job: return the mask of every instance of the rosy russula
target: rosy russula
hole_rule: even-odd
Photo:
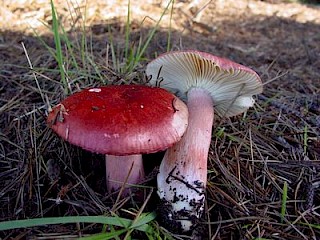
[[[171,93],[164,89],[139,85],[111,85],[109,86],[85,89],[68,97],[52,109],[48,116],[47,121],[48,125],[61,137],[72,144],[79,146],[89,151],[97,153],[105,154],[107,187],[109,191],[118,190],[123,184],[131,168],[130,175],[127,184],[138,184],[144,179],[144,171],[142,161],[142,154],[152,153],[163,150],[171,146],[175,143],[180,140],[187,127],[188,115],[188,110],[184,103]]]
[[[185,134],[179,142],[167,150],[163,160],[157,177],[158,189],[158,194],[167,209],[161,211],[167,225],[184,232],[192,229],[204,211],[205,191],[207,176],[207,161],[211,138],[212,128],[215,112],[222,117],[229,117],[242,113],[254,104],[253,95],[262,93],[262,84],[258,74],[249,68],[226,59],[202,52],[189,50],[172,52],[161,55],[147,65],[146,74],[150,79],[150,84],[162,87],[174,93],[186,102],[189,110],[189,123]]]

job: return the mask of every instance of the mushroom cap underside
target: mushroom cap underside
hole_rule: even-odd
[[[245,111],[254,104],[254,100],[251,96],[261,93],[263,88],[261,80],[257,73],[251,69],[227,59],[219,57],[207,53],[191,50],[186,51],[176,51],[163,54],[149,63],[146,69],[146,75],[150,78],[149,83],[152,85],[159,86],[172,92],[187,102],[187,93],[192,88],[203,88],[211,95],[216,113],[220,116],[230,117],[241,113]]]

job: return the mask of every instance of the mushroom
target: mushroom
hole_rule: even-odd
[[[186,102],[189,110],[189,123],[185,134],[179,142],[167,150],[161,164],[157,178],[158,188],[158,195],[166,207],[166,211],[162,209],[163,218],[167,224],[181,231],[189,231],[202,215],[204,208],[205,192],[207,177],[207,161],[211,138],[212,128],[214,117],[214,111],[222,117],[229,117],[242,113],[255,104],[252,95],[262,93],[262,83],[257,73],[246,67],[226,59],[202,52],[189,50],[172,52],[161,55],[147,65],[146,73],[150,78],[149,83],[166,89],[174,93]]]
[[[48,125],[61,137],[72,144],[79,146],[87,150],[98,153],[105,154],[107,188],[110,192],[113,190],[118,190],[123,184],[131,168],[131,172],[128,178],[128,184],[139,184],[144,177],[144,172],[141,154],[151,153],[163,150],[171,146],[175,143],[180,140],[187,127],[188,115],[188,111],[186,105],[174,95],[164,89],[139,85],[114,85],[95,88],[89,88],[69,96],[56,106],[52,110],[49,114],[47,120]]]

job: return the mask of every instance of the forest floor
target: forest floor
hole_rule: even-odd
[[[208,162],[208,178],[206,212],[199,225],[201,239],[320,239],[320,6],[316,4],[304,4],[294,1],[215,0],[207,1],[178,1],[165,12],[155,33],[141,59],[132,71],[126,72],[122,70],[128,61],[125,57],[126,34],[130,28],[129,44],[131,49],[137,50],[139,42],[146,43],[166,7],[167,1],[153,0],[131,1],[130,22],[127,21],[128,1],[55,1],[56,12],[69,40],[62,39],[62,50],[64,54],[64,64],[69,94],[90,86],[98,86],[108,83],[145,83],[144,69],[148,61],[168,50],[195,49],[227,58],[251,68],[259,74],[264,84],[264,92],[256,98],[256,105],[244,115],[226,119],[217,118],[214,124],[213,135]],[[55,45],[52,29],[53,22],[50,2],[45,0],[3,0],[0,9],[0,221],[46,217],[102,215],[110,216],[111,212],[131,220],[143,205],[143,212],[153,212],[157,205],[156,185],[154,172],[161,159],[162,154],[145,156],[146,168],[149,178],[137,190],[136,194],[120,200],[113,194],[106,194],[103,156],[86,152],[59,139],[46,125],[46,117],[50,108],[67,96],[60,80],[61,74],[55,55]],[[71,238],[101,232],[101,224],[57,224],[4,231],[0,233],[0,239],[46,239]],[[152,222],[162,238],[189,239],[193,237],[169,233],[165,228],[158,226],[157,219]],[[141,239],[147,238],[134,230],[131,237]],[[72,55],[67,45],[68,41],[74,45]],[[147,197],[150,189],[154,189],[151,198]]]

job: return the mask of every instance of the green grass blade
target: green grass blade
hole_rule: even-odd
[[[61,77],[61,81],[63,85],[65,93],[68,93],[68,86],[64,70],[63,65],[63,56],[62,52],[61,41],[59,31],[59,25],[55,8],[53,1],[54,0],[51,0],[50,3],[51,3],[52,21],[52,28],[54,36],[54,40],[56,49],[56,57],[58,64],[60,72]]]
[[[134,223],[129,227],[131,228],[136,228],[144,225],[152,221],[156,218],[156,214],[155,212],[151,212],[153,213],[144,214],[139,217],[139,219],[136,219]]]
[[[83,26],[83,30],[82,30],[83,32],[81,36],[80,48],[80,52],[83,68],[86,68],[87,66],[86,57],[87,51],[88,53],[87,46],[87,39],[85,35],[85,30],[86,32],[85,26]]]
[[[33,31],[33,32],[37,38],[49,52],[55,59],[57,62],[58,60],[56,56],[55,50],[48,45],[36,31]]]
[[[94,70],[98,77],[100,81],[104,84],[106,84],[106,82],[104,78],[101,74],[101,70],[100,72],[99,68],[95,62],[88,56],[87,55],[87,59],[88,61],[94,69]]]
[[[299,224],[310,227],[315,229],[320,230],[320,224],[305,223],[301,222]]]
[[[63,32],[62,36],[61,36],[63,40],[66,44],[69,54],[71,57],[73,65],[78,71],[79,69],[79,67],[77,63],[75,55],[74,48],[73,44],[72,44],[67,36],[67,34],[64,28],[65,27],[61,27],[61,28]]]
[[[137,58],[138,59],[140,60],[145,51],[153,37],[159,26],[162,19],[169,7],[172,1],[173,0],[170,0],[166,7],[162,13],[157,23],[156,24],[156,25],[151,31],[147,39],[145,44],[144,45]]]
[[[287,183],[285,180],[283,187],[282,201],[281,206],[281,214],[280,212],[281,218],[281,223],[283,223],[285,215],[286,209],[287,199],[288,195],[287,197],[288,189]]]
[[[169,52],[171,48],[171,41],[172,25],[173,10],[174,8],[174,0],[172,0],[171,3],[170,17],[169,22],[169,28],[168,32],[167,45],[167,52]]]
[[[138,64],[142,58],[142,57],[150,43],[159,27],[160,23],[162,19],[169,7],[172,2],[172,0],[170,0],[166,7],[162,13],[159,19],[156,23],[155,27],[150,31],[146,40],[144,44],[139,52],[137,52],[137,54],[134,59],[134,61],[130,68],[127,68],[127,72],[131,72]]]
[[[112,65],[113,69],[118,72],[120,71],[120,69],[117,57],[116,56],[116,50],[114,44],[114,42],[112,34],[110,34],[109,37],[111,54]],[[111,33],[111,28],[109,24],[108,27],[108,32]]]
[[[68,217],[60,217],[38,218],[22,220],[17,220],[1,222],[0,225],[0,231],[13,229],[20,228],[34,227],[36,226],[56,224],[71,223],[76,223],[80,222],[87,223],[94,223],[107,224],[122,227],[128,229],[133,229],[145,232],[151,231],[149,225],[145,224],[139,225],[137,227],[136,223],[132,228],[132,221],[124,218],[116,217],[94,216],[70,216]]]
[[[128,0],[127,15],[126,25],[125,36],[125,59],[127,59],[128,55],[129,48],[129,44],[130,28],[130,18],[131,18],[130,14],[131,4],[130,0]]]

